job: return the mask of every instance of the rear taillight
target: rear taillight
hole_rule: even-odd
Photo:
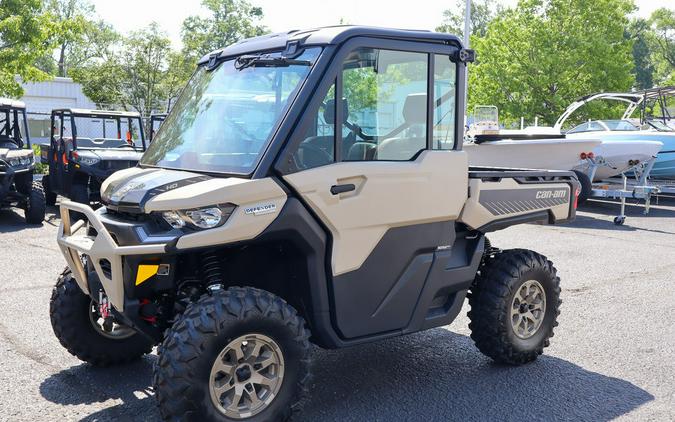
[[[578,186],[575,190],[574,195],[574,200],[573,204],[575,210],[576,209],[578,208],[578,202],[581,191],[579,187]]]

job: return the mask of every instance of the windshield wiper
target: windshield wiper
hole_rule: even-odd
[[[305,60],[300,60],[289,58],[282,56],[273,56],[269,54],[263,54],[259,55],[243,55],[237,58],[234,65],[237,70],[242,70],[248,67],[287,67],[292,65],[309,66],[311,65],[311,61]]]

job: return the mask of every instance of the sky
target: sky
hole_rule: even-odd
[[[252,4],[263,8],[264,16],[263,23],[274,32],[278,32],[338,24],[342,18],[345,23],[413,29],[425,29],[432,30],[441,23],[443,11],[455,5],[455,0],[419,0],[412,2],[399,2],[388,0],[339,0],[335,1],[307,0],[248,0]],[[182,21],[188,16],[205,13],[199,0],[92,0],[99,16],[114,26],[118,31],[123,33],[143,28],[155,20],[167,34],[175,47],[180,47],[180,30]],[[665,2],[650,0],[635,0],[639,9],[637,14],[647,18],[656,8],[665,6]],[[511,6],[516,5],[517,0],[501,0],[502,5]],[[407,5],[405,7],[399,6],[395,3]]]

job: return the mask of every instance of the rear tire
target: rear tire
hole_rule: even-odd
[[[106,335],[94,326],[91,315],[92,307],[92,299],[82,292],[72,275],[71,271],[67,268],[60,276],[52,293],[50,304],[50,317],[53,330],[61,345],[76,357],[93,365],[103,367],[132,361],[152,351],[153,345],[152,341],[127,327],[119,326],[129,331],[124,335],[119,335],[117,339],[110,335]]]
[[[592,189],[592,183],[588,175],[580,171],[576,170],[574,171],[580,183],[580,192],[578,198],[578,205],[582,205],[586,203],[591,194]]]
[[[42,185],[38,182],[33,182],[24,211],[25,219],[28,224],[41,224],[44,219],[46,206],[45,197]]]
[[[50,182],[50,175],[44,175],[42,179],[42,184],[45,196],[47,206],[54,206],[56,203],[57,195],[52,190]]]
[[[480,351],[497,362],[518,365],[535,360],[549,344],[559,314],[560,296],[560,282],[552,263],[545,257],[532,251],[520,249],[514,249],[496,253],[486,258],[473,287],[469,301],[471,308],[468,314],[470,321],[471,337]]]
[[[244,419],[251,422],[287,420],[298,407],[309,380],[309,332],[305,327],[305,322],[289,304],[273,294],[258,289],[234,287],[205,296],[190,305],[167,333],[161,347],[161,352],[154,369],[154,386],[162,419],[174,421],[230,421]],[[261,407],[255,407],[252,394],[265,404]],[[266,384],[260,384],[261,376],[267,378]],[[270,360],[278,363],[261,364]],[[235,404],[236,394],[240,395]],[[245,373],[241,378],[240,370]]]

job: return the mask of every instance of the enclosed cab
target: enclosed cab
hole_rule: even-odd
[[[41,161],[49,166],[49,174],[43,180],[48,206],[55,203],[58,194],[77,202],[87,204],[100,201],[100,184],[114,172],[135,166],[146,148],[146,143],[140,114],[135,112],[74,109],[56,109],[51,112],[51,135],[49,144],[42,145]]]
[[[33,174],[36,166],[36,162],[30,140],[26,116],[26,108],[24,102],[0,97],[0,208],[9,207],[18,207],[24,210],[26,222],[33,224],[39,223],[44,219],[45,211],[45,198],[41,184],[33,181]]]
[[[520,250],[502,251],[490,246],[484,234],[522,222],[557,223],[573,219],[578,185],[573,173],[498,169],[469,169],[462,143],[466,63],[474,57],[455,36],[440,33],[346,26],[276,34],[246,40],[205,56],[137,166],[114,174],[102,184],[102,208],[95,211],[82,204],[63,202],[58,241],[69,267],[59,278],[52,298],[51,321],[62,344],[79,357],[95,364],[117,363],[138,357],[162,341],[155,377],[155,389],[162,416],[168,420],[285,420],[295,410],[309,379],[310,342],[329,349],[350,346],[449,324],[457,315],[471,290],[473,340],[481,351],[497,361],[517,364],[533,361],[548,343],[558,312],[559,280],[550,261],[535,252]],[[70,212],[84,213],[87,221],[70,222]],[[62,328],[74,325],[81,327],[80,333]]]

